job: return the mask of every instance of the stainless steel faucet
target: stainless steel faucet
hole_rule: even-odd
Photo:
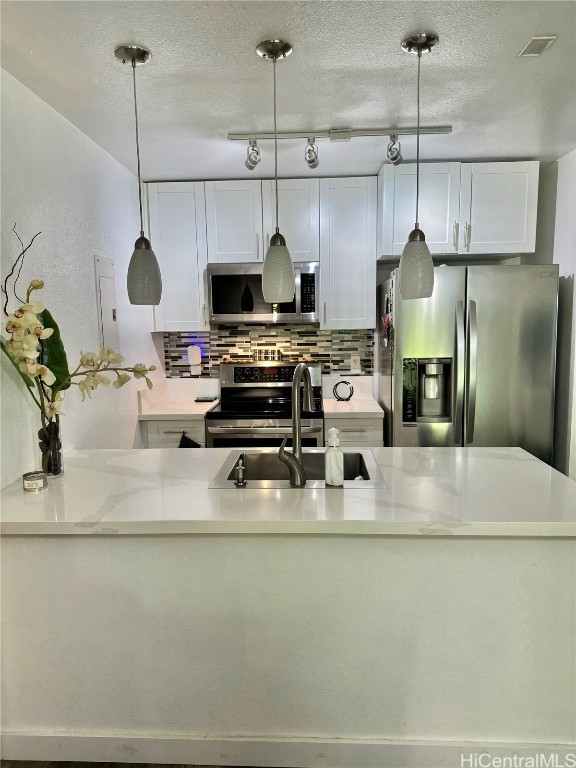
[[[301,383],[304,382],[304,410],[309,411],[315,411],[310,371],[306,363],[300,363],[295,367],[292,385],[292,441],[293,449],[291,453],[285,450],[288,437],[285,437],[277,455],[281,461],[287,464],[290,474],[290,485],[297,487],[303,487],[306,483],[306,477],[302,459],[301,414]]]

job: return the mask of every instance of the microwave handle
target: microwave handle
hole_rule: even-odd
[[[295,285],[295,310],[297,315],[300,315],[302,311],[302,305],[301,296],[302,292],[301,287],[301,270],[298,266],[294,269]]]

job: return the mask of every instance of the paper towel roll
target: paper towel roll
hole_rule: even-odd
[[[191,375],[194,376],[201,376],[201,348],[195,345],[190,345],[187,349],[188,357],[188,361],[190,365]]]

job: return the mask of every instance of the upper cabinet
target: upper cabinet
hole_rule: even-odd
[[[208,261],[220,263],[241,262],[257,262],[263,260],[264,250],[262,223],[262,201],[261,180],[238,180],[236,181],[208,181],[204,182],[206,199],[206,226],[208,249]]]
[[[459,253],[479,254],[508,253],[527,253],[535,251],[539,168],[538,161],[525,162],[463,163],[461,169]]]
[[[256,262],[263,261],[272,235],[275,231],[275,188],[273,180],[261,180],[249,181],[205,181],[208,257],[208,263]],[[282,179],[278,180],[280,231],[286,239],[293,261],[317,261],[319,257],[319,179]]]
[[[460,163],[420,163],[419,226],[425,234],[427,244],[431,253],[442,254],[457,252],[457,233],[459,214],[460,176]],[[398,166],[384,165],[378,179],[381,210],[380,226],[378,228],[378,255],[400,255],[415,224],[416,202],[416,164],[402,164]]]
[[[204,196],[204,184],[200,182],[168,182],[146,184],[150,238],[160,266],[163,286],[161,304],[152,308],[152,331],[196,331],[206,328],[203,274],[206,264],[206,230]]]
[[[534,252],[535,246],[539,162],[469,163],[420,163],[419,223],[432,254],[505,254]],[[379,173],[378,234],[378,255],[392,256],[401,254],[409,232],[414,228],[416,195],[416,164],[403,164],[398,166],[384,165]]]
[[[376,321],[375,294],[376,276],[376,226],[377,182],[376,177],[320,178],[320,278],[321,328],[374,328]]]
[[[319,261],[320,237],[320,211],[319,196],[320,182],[318,178],[307,179],[278,179],[279,227],[281,234],[285,237],[293,262]],[[275,212],[275,184],[273,180],[262,180],[264,251],[266,253],[271,235],[274,234],[276,217]]]

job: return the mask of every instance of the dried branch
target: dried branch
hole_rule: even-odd
[[[25,254],[32,245],[34,241],[41,233],[40,231],[34,235],[29,244],[25,247],[16,230],[16,222],[12,230],[20,242],[22,250],[16,259],[11,269],[3,283],[0,289],[5,298],[3,309],[3,313],[8,316],[7,308],[9,299],[8,294],[8,281],[13,275],[17,267],[19,267],[14,283],[13,288],[14,294],[16,298],[20,303],[25,303],[16,295],[16,286],[24,261]]]

